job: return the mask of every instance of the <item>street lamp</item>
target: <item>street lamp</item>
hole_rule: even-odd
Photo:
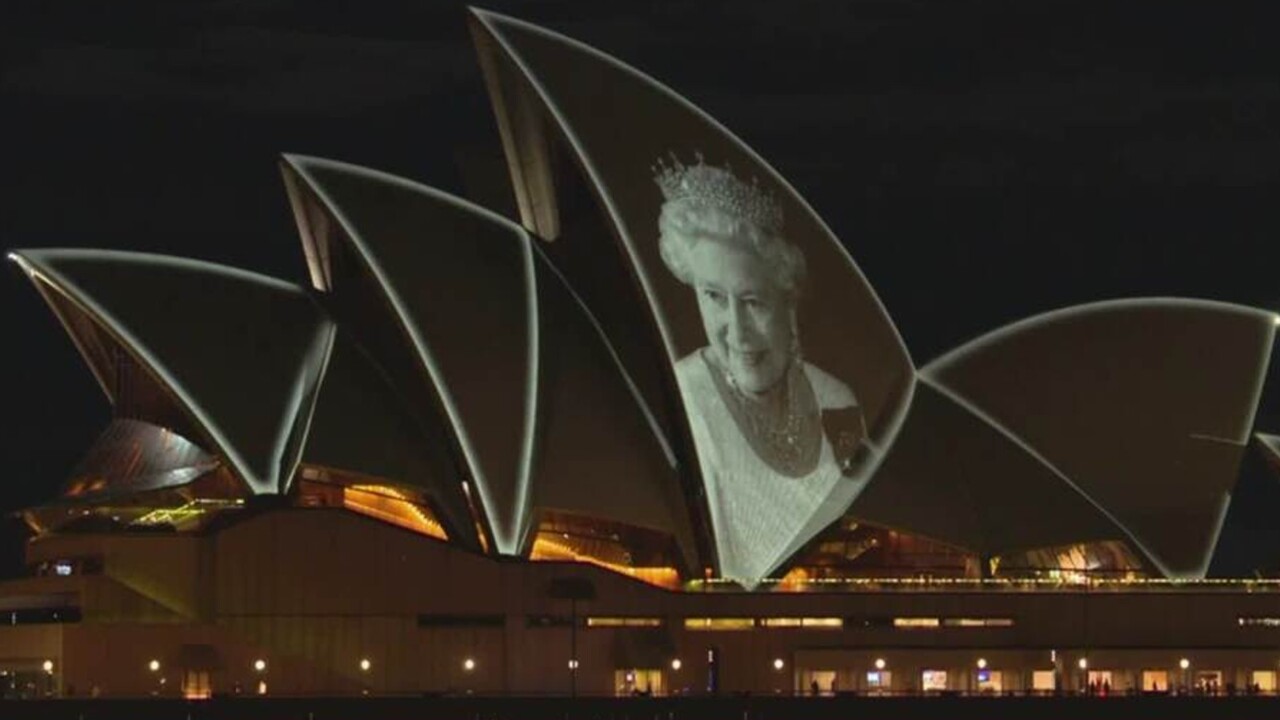
[[[359,667],[362,672],[369,672],[371,668],[371,661],[367,658],[362,658],[359,662]]]
[[[45,674],[46,686],[45,694],[50,697],[52,697],[54,693],[54,684],[55,682],[53,674],[54,662],[49,659],[45,659],[42,664],[42,668]]]
[[[148,664],[148,669],[152,672],[158,672],[161,666],[159,661],[156,659],[152,659]]]
[[[465,671],[469,672],[474,670],[476,666],[476,662],[472,658],[468,657],[463,661],[463,667]]]
[[[781,671],[785,665],[784,660],[780,658],[776,658],[773,662],[773,666],[776,671]]]
[[[671,661],[671,667],[673,671],[678,671],[682,668],[682,663],[680,659],[676,658]]]
[[[978,670],[987,669],[987,662],[985,658],[979,658],[976,663]]]
[[[886,664],[885,660],[882,658],[878,658],[874,661],[874,665],[877,670],[882,670],[885,668]]]
[[[263,659],[258,659],[253,662],[253,667],[256,672],[261,673],[265,671],[266,667],[266,661]]]

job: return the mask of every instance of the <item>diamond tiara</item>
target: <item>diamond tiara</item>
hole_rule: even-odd
[[[687,166],[672,154],[669,162],[660,159],[653,169],[655,180],[667,202],[684,202],[694,206],[719,210],[731,216],[746,220],[765,232],[776,234],[782,231],[784,214],[772,194],[763,189],[756,178],[749,184],[738,179],[728,167],[721,168],[706,164],[701,155],[697,155],[697,164]]]

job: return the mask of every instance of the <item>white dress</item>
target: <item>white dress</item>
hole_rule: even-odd
[[[697,351],[676,362],[675,372],[683,395],[703,475],[722,575],[750,588],[775,569],[815,533],[841,514],[864,484],[842,479],[830,442],[823,436],[819,460],[814,470],[802,477],[785,477],[767,465],[745,439],[718,390],[702,352]],[[804,371],[822,410],[856,406],[856,401],[848,387],[825,372],[805,362]]]

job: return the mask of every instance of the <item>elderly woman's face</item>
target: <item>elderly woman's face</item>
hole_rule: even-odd
[[[704,327],[712,351],[740,389],[752,393],[762,393],[774,386],[784,375],[790,361],[792,339],[790,294],[776,284],[774,274],[764,261],[752,251],[719,241],[705,240],[694,244],[689,257],[698,304]]]

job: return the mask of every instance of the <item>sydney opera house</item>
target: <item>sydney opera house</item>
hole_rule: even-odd
[[[657,81],[578,43],[506,17],[476,11],[470,20],[519,207],[519,223],[408,179],[325,159],[286,155],[280,165],[311,283],[307,286],[185,258],[85,249],[14,250],[9,256],[47,303],[113,407],[113,419],[47,503],[26,509],[28,577],[0,584],[0,691],[82,696],[470,694],[967,693],[1202,691],[1275,693],[1280,665],[1280,547],[1253,547],[1245,564],[1224,561],[1220,548],[1250,487],[1278,482],[1280,427],[1265,427],[1275,312],[1205,300],[1146,298],[1105,301],[1026,318],[918,365],[855,259],[858,242],[840,242],[792,186],[728,130]]]

